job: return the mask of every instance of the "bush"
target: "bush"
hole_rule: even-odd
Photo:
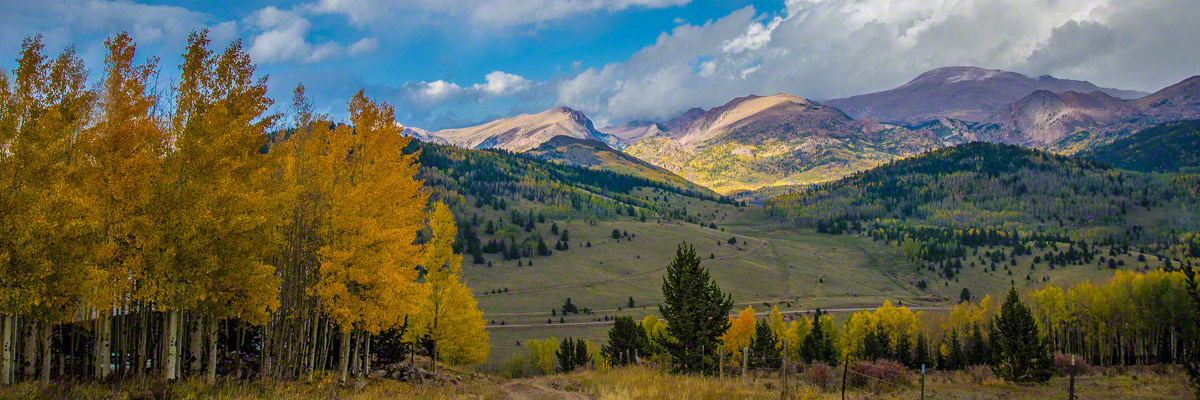
[[[977,385],[982,385],[988,382],[997,380],[991,367],[983,365],[973,365],[968,367],[964,371],[973,383]]]
[[[865,388],[873,392],[891,391],[910,384],[910,372],[905,366],[893,361],[875,361],[873,362],[856,362],[850,366],[847,378],[847,383],[852,386],[860,388]]]
[[[1054,357],[1055,371],[1057,376],[1067,376],[1072,371],[1072,367],[1075,375],[1085,375],[1090,373],[1092,368],[1085,358],[1079,356],[1075,356],[1075,364],[1073,368],[1071,365],[1071,361],[1072,355],[1059,352],[1055,352]]]
[[[801,373],[801,378],[808,383],[826,390],[832,389],[840,385],[840,374],[828,365],[819,363],[807,368]]]

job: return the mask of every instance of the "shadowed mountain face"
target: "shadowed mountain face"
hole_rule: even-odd
[[[1070,154],[1104,145],[1138,131],[1161,123],[1200,117],[1200,77],[1193,77],[1155,93],[1135,100],[1123,100],[1099,91],[1084,93],[1071,91],[1056,93],[1044,90],[1036,91],[998,110],[982,124],[977,125],[967,137],[976,140],[1017,144],[1061,153]]]
[[[1103,146],[1081,152],[1078,156],[1099,161],[1123,169],[1145,172],[1200,172],[1200,120],[1186,120],[1161,124],[1141,131]]]
[[[590,120],[581,112],[565,107],[557,107],[538,114],[526,114],[497,120],[477,126],[431,132],[426,133],[427,141],[439,142],[474,149],[501,149],[518,152],[532,149],[556,136],[565,136],[582,139],[598,140],[607,143],[620,143],[619,139],[596,130]]]
[[[1089,82],[1061,79],[1045,76],[1034,79],[1018,73],[974,67],[946,67],[928,71],[899,87],[885,91],[826,101],[824,103],[840,109],[855,118],[868,118],[885,122],[912,125],[942,118],[949,118],[974,122],[986,121],[995,111],[1040,89],[1055,92],[1074,91],[1084,93],[1100,91],[1117,98],[1130,99],[1145,96],[1142,92],[1102,88]]]

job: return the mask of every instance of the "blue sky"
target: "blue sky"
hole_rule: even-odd
[[[1200,2],[1189,0],[841,0],[407,0],[216,1],[0,0],[0,60],[10,69],[23,36],[41,32],[51,53],[74,43],[96,76],[101,63],[103,38],[125,29],[133,33],[141,54],[162,56],[164,80],[173,75],[188,31],[207,27],[218,46],[241,37],[261,71],[270,75],[271,92],[281,106],[296,83],[303,81],[321,109],[339,117],[348,97],[360,88],[396,106],[400,122],[428,129],[456,127],[563,105],[583,110],[600,125],[638,119],[665,120],[691,107],[714,107],[738,96],[783,92],[818,100],[892,88],[933,67],[971,65],[1086,80],[1105,86],[1152,91],[1199,73]]]

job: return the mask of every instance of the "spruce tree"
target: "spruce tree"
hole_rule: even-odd
[[[923,332],[918,334],[912,360],[912,365],[914,368],[932,364],[929,358],[929,351],[928,342]]]
[[[778,340],[774,335],[770,328],[769,324],[764,320],[759,320],[755,325],[755,331],[750,343],[750,362],[749,366],[752,368],[778,368],[781,362]]]
[[[801,350],[802,357],[809,363],[818,362],[823,362],[831,364],[837,364],[837,353],[833,343],[832,338],[828,337],[824,327],[824,323],[820,317],[826,314],[818,308],[814,315],[812,329],[811,333],[804,339]]]
[[[1195,317],[1200,317],[1200,286],[1197,282],[1196,273],[1190,261],[1183,264],[1182,269],[1185,276],[1184,286],[1192,302],[1192,312]],[[1200,355],[1193,353],[1190,359],[1183,363],[1189,375],[1190,379],[1195,391],[1195,399],[1200,400]]]
[[[1030,382],[1043,383],[1049,380],[1053,372],[1053,360],[1046,342],[1040,337],[1036,324],[1028,307],[1021,303],[1015,288],[1010,288],[1006,301],[1002,306],[1000,315],[996,317],[994,323],[999,334],[996,365],[992,366],[997,375],[1012,382]]]
[[[556,354],[558,359],[559,367],[562,372],[569,372],[575,369],[576,365],[575,363],[576,345],[572,338],[567,337],[560,342],[560,347]]]
[[[897,339],[895,347],[896,348],[895,355],[895,360],[905,366],[912,368],[913,366],[913,361],[911,343],[911,338],[907,332],[902,331]]]
[[[575,348],[574,363],[576,367],[580,367],[588,365],[590,358],[587,348],[587,344],[585,340],[581,339],[576,341]]]
[[[608,343],[602,346],[601,354],[610,365],[626,365],[626,354],[636,352],[644,355],[649,348],[649,340],[644,330],[634,322],[631,316],[619,316],[614,318],[614,324],[608,333]]]
[[[710,279],[709,272],[700,265],[700,260],[692,246],[680,244],[673,262],[668,266],[662,288],[664,300],[658,310],[668,322],[667,334],[661,346],[670,354],[673,369],[680,372],[709,372],[715,368],[715,354],[721,338],[730,325],[728,316],[733,305],[731,296],[724,294],[716,283]]]

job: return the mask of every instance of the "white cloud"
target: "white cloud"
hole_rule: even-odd
[[[740,95],[784,92],[819,100],[882,90],[897,86],[932,68],[954,65],[968,65],[1013,70],[1031,75],[1050,74],[1064,78],[1091,80],[1098,85],[1152,91],[1200,72],[1200,23],[1200,2],[1193,0],[1149,0],[1133,2],[1117,0],[788,0],[786,9],[778,14],[760,14],[748,6],[704,25],[680,25],[624,61],[586,70],[557,84],[557,102],[618,122],[634,119],[666,119],[694,106],[713,107]]]
[[[247,23],[261,32],[252,38],[249,52],[257,63],[273,63],[289,61],[298,61],[306,63],[312,63],[343,54],[355,55],[374,50],[378,46],[374,38],[364,38],[346,48],[332,41],[314,44],[309,42],[307,38],[312,25],[298,10],[282,10],[271,5],[257,11],[246,19]]]
[[[503,96],[508,95],[528,89],[531,86],[532,82],[518,75],[506,73],[501,71],[493,71],[485,76],[486,83],[472,85],[474,89],[491,96]]]
[[[354,43],[348,48],[348,54],[353,55],[370,52],[375,50],[379,47],[376,38],[364,38],[359,40]]]

